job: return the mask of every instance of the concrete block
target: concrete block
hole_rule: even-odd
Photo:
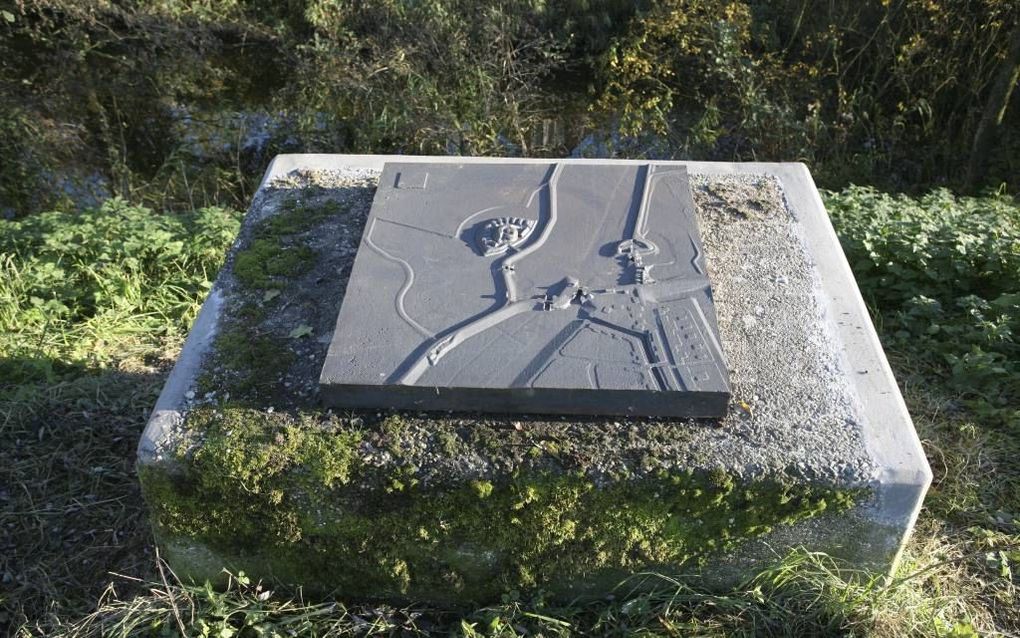
[[[603,595],[628,574],[654,569],[717,585],[732,582],[772,563],[793,547],[827,552],[854,569],[890,574],[915,519],[932,475],[853,277],[808,171],[803,165],[563,160],[554,163],[601,189],[621,174],[630,179],[632,195],[641,174],[684,175],[689,184],[731,397],[726,416],[701,418],[599,414],[563,415],[330,407],[328,353],[347,330],[340,306],[371,292],[356,287],[362,242],[379,181],[394,198],[426,196],[459,167],[514,170],[527,185],[551,169],[548,160],[290,154],[276,158],[257,193],[236,243],[199,316],[139,443],[139,472],[160,545],[178,574],[200,580],[217,577],[222,567],[313,590],[338,590],[347,597],[489,602],[508,589],[540,588],[563,597]],[[460,246],[477,263],[499,263],[501,251],[527,248],[526,214],[506,213],[486,219]],[[394,313],[381,307],[361,321],[386,325]],[[530,312],[582,316],[578,308]],[[529,295],[550,284],[536,279]],[[393,305],[392,289],[379,297]]]

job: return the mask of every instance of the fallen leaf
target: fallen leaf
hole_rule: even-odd
[[[294,338],[295,339],[307,336],[312,334],[313,330],[311,326],[304,324],[302,324],[292,330],[289,334],[290,338]]]

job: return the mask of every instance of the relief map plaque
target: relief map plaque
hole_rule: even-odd
[[[383,169],[319,381],[323,401],[333,407],[601,415],[716,417],[725,415],[730,394],[728,373],[719,341],[715,310],[686,170],[675,165],[558,162],[479,164],[433,163],[387,163]]]

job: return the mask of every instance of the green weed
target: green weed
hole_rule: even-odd
[[[29,383],[51,383],[112,366],[144,365],[146,359],[181,342],[239,226],[239,213],[215,208],[203,209],[187,215],[163,215],[113,199],[100,208],[77,214],[53,212],[5,223],[0,230],[0,397],[19,390]]]
[[[860,287],[882,323],[882,337],[886,346],[908,354],[913,364],[925,366],[982,421],[1003,423],[1015,433],[1020,433],[1020,207],[1011,196],[994,196],[981,198],[957,197],[942,189],[916,199],[884,194],[868,187],[851,187],[840,193],[827,193],[826,202]]]

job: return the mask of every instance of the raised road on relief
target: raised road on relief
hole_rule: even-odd
[[[547,164],[471,164],[387,163],[382,173],[322,371],[319,387],[325,402],[331,406],[499,412],[715,417],[725,415],[730,393],[727,369],[719,341],[715,310],[686,170],[679,166],[554,162]]]

